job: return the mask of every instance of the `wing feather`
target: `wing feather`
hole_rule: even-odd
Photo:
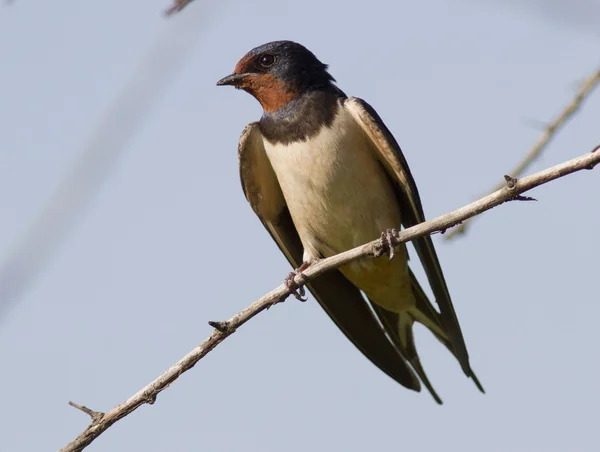
[[[390,377],[409,389],[420,391],[420,382],[394,344],[390,341],[358,289],[345,278],[340,271],[335,270],[324,274],[307,284],[308,289],[331,318],[347,337],[361,352]],[[294,225],[276,176],[266,154],[261,134],[257,123],[250,123],[241,134],[238,150],[241,182],[245,195],[254,211],[293,267],[298,268],[302,262],[303,249],[300,238]]]
[[[350,97],[344,101],[344,106],[357,122],[372,142],[380,160],[395,183],[401,209],[403,225],[408,228],[424,221],[425,217],[417,187],[405,158],[396,140],[373,108],[363,100],[355,97]],[[456,357],[466,375],[472,376],[467,349],[438,258],[430,236],[425,236],[412,242],[423,265],[437,303],[439,307],[442,320]]]

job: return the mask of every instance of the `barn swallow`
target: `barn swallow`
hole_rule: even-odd
[[[346,96],[337,86],[326,65],[302,45],[289,41],[274,41],[252,49],[238,62],[233,73],[218,81],[217,85],[230,85],[250,93],[261,105],[264,111],[260,120],[249,124],[242,132],[238,148],[241,180],[244,193],[252,208],[292,266],[300,272],[319,259],[332,256],[383,236],[388,237],[394,228],[413,226],[426,220],[417,187],[399,145],[374,109],[362,99]],[[415,320],[427,327],[457,359],[464,372],[484,392],[470,365],[467,349],[431,237],[425,236],[413,242],[440,311],[434,307],[409,267],[406,247],[402,246],[393,259],[367,258],[342,266],[307,283],[309,290],[332,319],[361,352],[390,377],[409,389],[420,391],[420,379],[438,403],[442,403],[423,370],[413,337],[413,327]],[[288,287],[294,291],[292,279],[287,278]]]

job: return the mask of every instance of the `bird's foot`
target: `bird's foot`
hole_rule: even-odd
[[[304,282],[298,283],[295,281],[295,277],[298,276],[304,281],[304,276],[301,272],[310,266],[310,263],[305,262],[294,271],[289,273],[284,282],[286,286],[292,295],[297,299],[303,302],[307,300],[306,296],[306,292],[304,286]]]
[[[381,242],[374,253],[375,257],[379,257],[386,253],[389,257],[389,260],[392,260],[395,254],[395,247],[399,243],[397,239],[398,231],[395,229],[388,229],[381,233]]]

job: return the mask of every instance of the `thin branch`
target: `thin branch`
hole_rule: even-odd
[[[524,172],[535,159],[539,157],[558,132],[579,109],[583,102],[600,82],[600,68],[598,68],[595,73],[586,79],[583,83],[573,99],[564,109],[544,130],[542,134],[534,145],[519,164],[510,172],[510,176],[517,178]],[[471,220],[468,220],[454,229],[444,237],[449,240],[465,233]],[[500,182],[488,193],[491,193],[503,187],[504,183]]]
[[[165,372],[134,395],[97,419],[81,434],[59,452],[73,452],[82,450],[112,425],[146,403],[153,404],[157,395],[168,387],[183,373],[192,368],[195,364],[240,327],[261,312],[288,297],[290,293],[287,286],[283,284],[262,297],[228,320],[219,322],[209,322],[215,329],[209,337]],[[444,231],[467,219],[508,201],[516,200],[525,192],[553,180],[584,169],[591,169],[600,162],[600,145],[590,153],[519,180],[509,177],[506,185],[490,195],[459,209],[405,230],[396,235],[397,244],[410,241],[425,235]],[[295,278],[296,283],[301,285],[328,271],[362,258],[381,254],[381,240],[378,239],[364,245],[317,262]]]

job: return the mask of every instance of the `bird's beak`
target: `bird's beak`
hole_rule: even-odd
[[[237,86],[249,75],[251,75],[252,74],[244,73],[234,73],[232,74],[227,76],[219,80],[216,84],[218,86],[222,86],[226,85]]]

